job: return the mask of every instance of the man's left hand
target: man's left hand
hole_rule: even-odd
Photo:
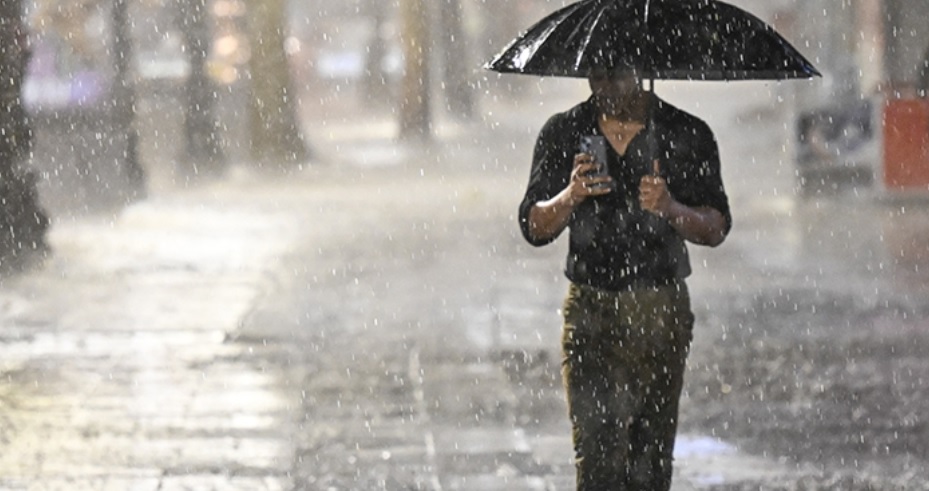
[[[666,180],[660,176],[660,165],[657,159],[653,163],[653,174],[645,176],[641,179],[639,189],[639,198],[641,208],[663,218],[668,218],[674,201],[668,189]]]

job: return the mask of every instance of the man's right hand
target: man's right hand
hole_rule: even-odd
[[[611,186],[612,178],[604,175],[598,175],[598,164],[595,163],[591,155],[584,153],[579,153],[575,155],[573,168],[569,184],[567,189],[569,204],[572,206],[576,206],[581,203],[589,197],[609,194],[611,191]]]
[[[528,218],[530,235],[535,239],[540,241],[552,239],[558,236],[568,225],[575,208],[586,199],[592,196],[598,196],[610,193],[612,187],[608,184],[613,180],[608,176],[591,175],[596,174],[597,166],[590,155],[585,153],[580,153],[575,156],[573,168],[568,186],[551,199],[537,203],[530,209]]]

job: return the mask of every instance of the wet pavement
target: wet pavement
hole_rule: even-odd
[[[49,238],[55,254],[33,272],[3,281],[0,294],[0,489],[9,490],[290,490],[570,490],[573,480],[570,443],[557,366],[564,244],[534,250],[521,241],[513,216],[525,182],[532,139],[546,115],[583,96],[583,88],[545,87],[553,94],[543,103],[489,103],[482,122],[441,122],[438,143],[425,148],[394,143],[390,123],[359,124],[325,115],[309,130],[319,152],[314,164],[278,173],[237,166],[226,178],[181,189],[164,189],[112,216],[104,213],[58,219]],[[793,310],[828,316],[843,309],[893,306],[895,312],[926,314],[929,210],[926,201],[890,201],[870,192],[804,200],[796,198],[785,113],[764,111],[770,100],[766,86],[734,85],[726,89],[667,85],[667,96],[708,120],[720,139],[737,229],[719,250],[692,249],[695,273],[690,283],[699,324],[684,402],[674,490],[729,489],[822,474],[824,463],[798,463],[766,449],[762,440],[724,439],[726,423],[706,424],[697,406],[718,403],[700,394],[739,392],[739,383],[720,378],[717,340],[737,335],[734,323],[748,316],[784,316]],[[741,103],[725,105],[735,90]]]
[[[11,489],[125,490],[134,489],[226,489],[290,489],[286,479],[291,454],[286,423],[296,404],[280,387],[281,376],[256,362],[249,347],[225,342],[264,290],[266,267],[292,241],[285,217],[275,217],[274,212],[194,194],[156,199],[133,206],[114,219],[95,218],[55,224],[51,239],[55,253],[40,270],[3,282],[0,342],[0,412],[3,448],[0,458],[0,487]]]

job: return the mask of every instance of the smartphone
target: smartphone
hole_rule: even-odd
[[[607,147],[608,143],[604,137],[597,135],[585,135],[580,138],[579,149],[581,153],[585,153],[591,156],[598,168],[588,175],[594,177],[609,176]],[[610,183],[604,183],[600,185],[609,188],[613,188]]]

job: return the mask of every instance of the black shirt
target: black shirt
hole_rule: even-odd
[[[648,156],[647,132],[653,132],[662,174],[674,199],[690,207],[711,207],[721,212],[726,220],[726,232],[731,226],[731,214],[721,177],[717,143],[710,128],[699,119],[655,97],[652,127],[642,131],[631,141],[623,156],[609,148],[609,169],[617,189],[606,195],[587,199],[575,211],[570,220],[570,242],[565,274],[571,281],[607,290],[619,290],[664,284],[674,279],[688,277],[691,271],[684,240],[667,221],[641,209],[638,194],[640,179],[651,173],[653,167]],[[552,116],[542,129],[536,142],[529,184],[519,210],[519,222],[524,238],[535,246],[546,245],[555,239],[536,240],[529,233],[528,215],[532,206],[553,197],[567,187],[581,135],[601,135],[594,102],[590,99],[565,112]]]

